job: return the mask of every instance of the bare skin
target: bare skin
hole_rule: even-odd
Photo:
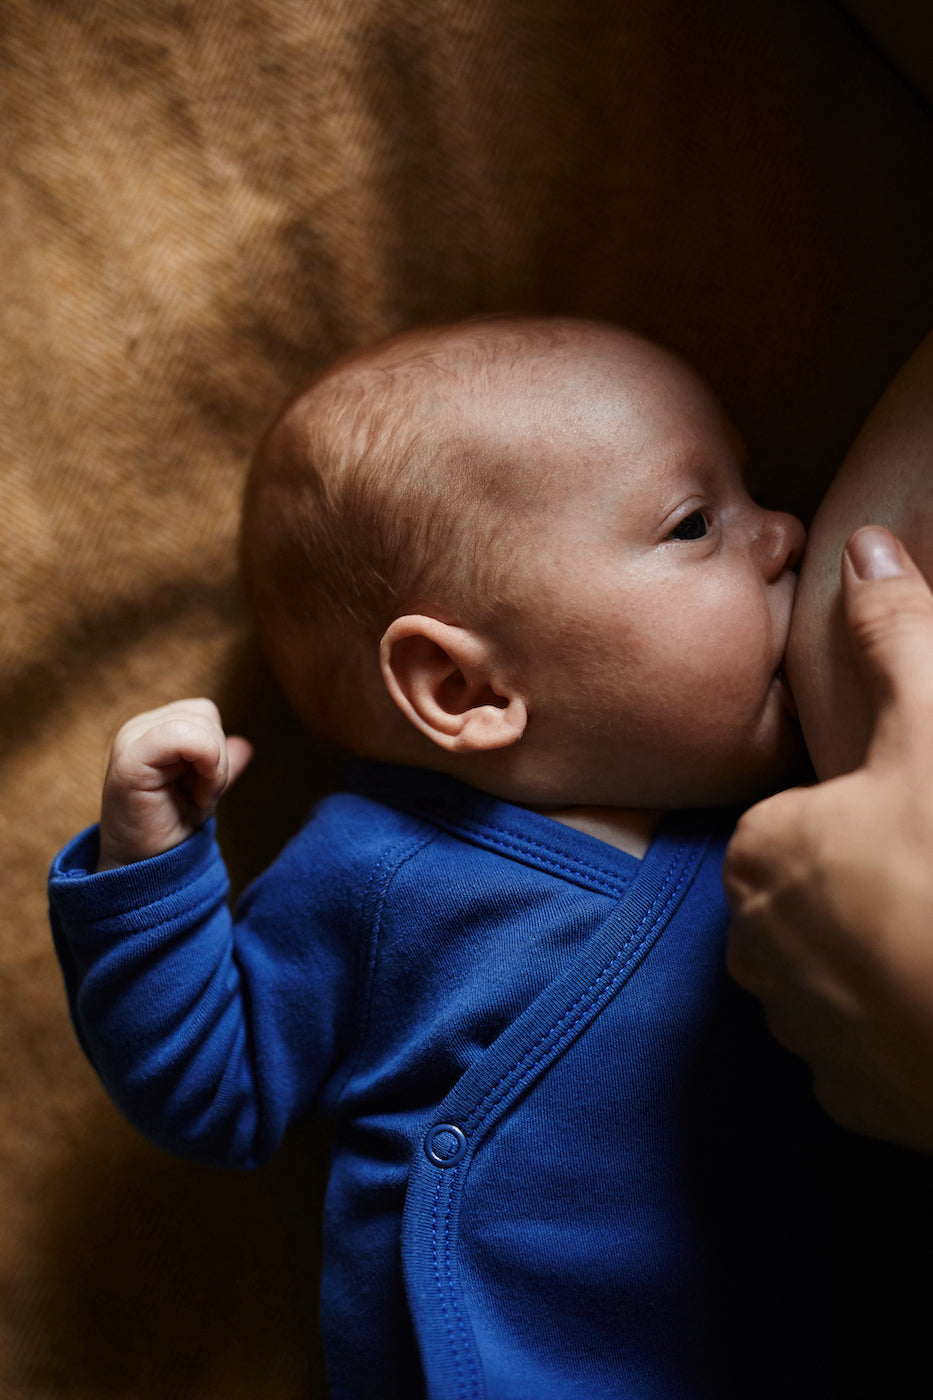
[[[817,777],[828,778],[855,768],[865,754],[874,707],[861,666],[850,644],[842,602],[840,563],[846,539],[859,527],[869,523],[881,524],[898,537],[927,578],[933,579],[933,365],[933,333],[918,348],[875,409],[846,458],[812,523],[797,593],[786,667]]]
[[[211,816],[224,790],[237,778],[252,758],[252,746],[241,736],[225,736],[217,707],[208,699],[192,697],[133,717],[118,733],[111,754],[103,792],[98,872],[140,861],[180,844]]]
[[[585,809],[617,845],[622,825],[606,812],[630,812],[633,840],[644,842],[644,812],[747,802],[786,781],[800,745],[781,672],[804,530],[792,516],[758,507],[743,487],[739,439],[701,382],[674,358],[623,333],[582,326],[571,342],[531,358],[524,371],[462,393],[459,412],[504,434],[509,466],[496,503],[507,519],[520,521],[501,591],[505,604],[491,620],[476,621],[468,599],[418,598],[418,610],[401,610],[382,638],[379,661],[386,690],[422,744],[410,761],[452,773],[494,794],[566,820],[569,809]]]
[[[454,377],[455,411],[477,439],[494,430],[509,467],[496,481],[495,507],[518,523],[501,602],[491,619],[466,596],[419,596],[417,612],[401,609],[371,653],[372,676],[412,740],[402,760],[450,772],[483,790],[536,809],[640,856],[661,810],[747,802],[783,782],[800,749],[782,669],[804,531],[791,515],[761,508],[744,490],[738,438],[703,384],[680,361],[635,336],[592,323],[567,321],[527,338],[520,356],[489,357],[488,374]],[[105,787],[101,827],[101,869],[169,850],[203,821],[249,757],[244,739],[225,740],[217,710],[201,699],[140,716],[119,734]],[[445,349],[433,332],[425,343],[433,354],[460,355],[464,341],[511,334],[505,322],[450,329]],[[385,745],[383,726],[375,726],[370,757],[400,761]],[[424,352],[414,332],[404,346]]]
[[[879,405],[853,448],[815,521],[792,628],[789,666],[819,785],[782,793],[752,808],[740,822],[728,854],[723,876],[734,913],[729,960],[734,977],[761,999],[775,1036],[812,1065],[815,1091],[828,1112],[843,1126],[933,1152],[933,696],[933,597],[925,579],[933,569],[933,338],[926,340]],[[879,519],[902,534],[921,568],[887,530],[859,529],[844,547],[849,532],[868,519]]]

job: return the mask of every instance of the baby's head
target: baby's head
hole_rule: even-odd
[[[804,530],[792,517],[759,508],[743,490],[737,437],[701,382],[676,358],[634,335],[593,322],[529,318],[485,320],[406,334],[340,361],[293,401],[259,445],[244,507],[243,558],[261,632],[283,689],[309,728],[365,756],[441,769],[500,796],[530,805],[670,808],[743,802],[781,782],[800,742],[780,672]]]

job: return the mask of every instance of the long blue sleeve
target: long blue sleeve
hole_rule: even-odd
[[[51,922],[74,1022],[83,1048],[119,1109],[151,1140],[170,1151],[203,1162],[238,1167],[256,1166],[274,1152],[289,1124],[305,1114],[333,1062],[337,1022],[345,1010],[351,969],[347,965],[344,921],[315,894],[315,853],[286,849],[275,866],[276,876],[256,882],[234,922],[227,906],[228,880],[211,823],[170,853],[117,870],[96,874],[97,828],[76,837],[56,858],[50,877]]]
[[[290,1125],[314,1112],[332,1120],[332,1157],[323,1224],[322,1324],[333,1400],[438,1396],[692,1400],[765,1394],[783,1400],[851,1393],[839,1381],[839,1333],[851,1296],[877,1316],[898,1271],[860,1257],[873,1226],[886,1243],[891,1200],[901,1221],[922,1222],[929,1193],[925,1169],[909,1210],[898,1164],[859,1174],[848,1137],[834,1129],[813,1100],[806,1069],[771,1040],[758,1006],[727,979],[723,960],[728,915],[719,873],[728,827],[701,813],[667,817],[643,860],[437,774],[359,764],[229,914],[226,874],[210,828],[158,859],[96,875],[97,833],[80,836],[56,860],[49,883],[54,931],[77,1033],[106,1087],[131,1122],[164,1148],[203,1162],[251,1167],[269,1157]]]

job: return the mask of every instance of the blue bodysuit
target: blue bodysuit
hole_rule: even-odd
[[[813,1104],[802,1067],[769,1039],[758,1010],[724,975],[725,907],[718,877],[727,830],[693,814],[667,818],[643,862],[554,821],[432,773],[361,763],[346,790],[329,798],[229,916],[226,873],[210,825],[164,856],[96,875],[97,830],[78,836],[55,860],[50,886],[54,936],[80,1041],[115,1103],[144,1134],[167,1150],[202,1162],[249,1168],[270,1158],[290,1125],[320,1114],[333,1121],[335,1146],[326,1200],[322,1324],[334,1400],[413,1400],[420,1395],[468,1400],[668,1400],[832,1396],[829,1304],[836,1269],[825,1175],[826,1121]]]

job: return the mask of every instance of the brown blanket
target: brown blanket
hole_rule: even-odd
[[[876,394],[933,321],[933,116],[914,86],[843,10],[828,2],[640,0],[5,0],[0,17],[0,317],[2,841],[0,1016],[0,1392],[12,1399],[280,1400],[324,1394],[313,1315],[324,1140],[315,1128],[299,1131],[272,1165],[248,1178],[173,1163],[143,1143],[108,1104],[76,1047],[47,933],[43,878],[53,850],[95,815],[109,735],[134,710],[188,694],[210,693],[258,745],[257,761],[224,813],[224,835],[238,886],[274,851],[328,772],[286,714],[255,659],[235,585],[233,548],[241,480],[253,440],[280,398],[337,352],[405,325],[492,309],[555,311],[611,318],[659,338],[696,361],[728,403],[750,442],[753,483],[772,501],[808,512]]]

